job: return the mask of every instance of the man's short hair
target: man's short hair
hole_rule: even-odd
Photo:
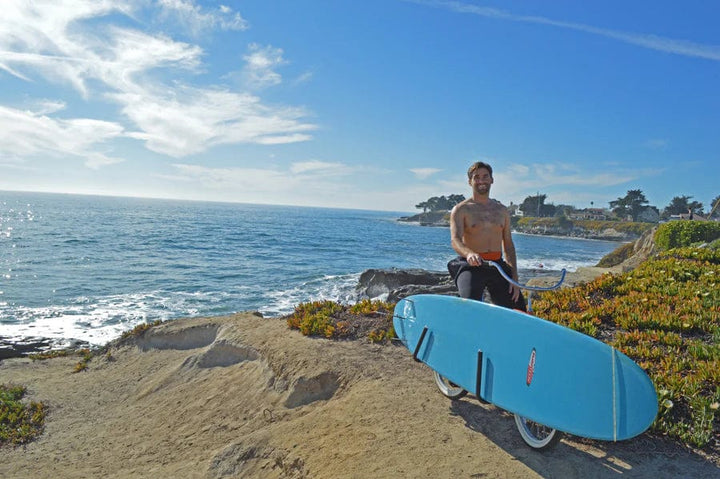
[[[488,164],[484,162],[474,162],[476,163],[472,164],[468,170],[468,179],[471,179],[475,171],[481,168],[483,168],[487,169],[490,174],[491,178],[493,174],[493,172],[492,167]]]

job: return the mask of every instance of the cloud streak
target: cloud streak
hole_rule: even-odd
[[[428,178],[442,171],[441,169],[435,168],[414,168],[409,170],[419,179],[423,180]]]
[[[669,38],[656,35],[631,32],[625,32],[601,28],[579,23],[559,21],[544,17],[519,15],[495,8],[478,6],[457,1],[433,0],[403,0],[414,3],[464,14],[470,14],[490,18],[515,22],[546,25],[554,27],[578,31],[601,36],[637,46],[667,53],[716,61],[720,61],[720,45],[709,45],[683,40]]]
[[[42,109],[37,112],[16,109],[0,106],[0,141],[0,157],[11,158],[18,158],[23,162],[30,158],[44,156],[59,158],[68,157],[83,158],[88,168],[96,168],[123,161],[100,152],[98,147],[123,135],[123,127],[116,123],[105,121],[86,119],[54,119],[44,113],[48,110]],[[53,111],[61,107],[58,105],[45,106]]]

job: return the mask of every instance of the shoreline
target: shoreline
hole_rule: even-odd
[[[119,339],[121,334],[102,343],[92,343],[81,339],[64,337],[62,338],[37,335],[23,336],[0,336],[0,363],[5,359],[26,357],[32,354],[38,354],[53,351],[65,350],[74,351],[85,349],[93,351],[103,349],[109,344]],[[601,268],[594,266],[578,266],[575,271],[567,271],[562,287],[573,287],[583,282],[588,282],[605,273],[618,273],[623,271],[617,267],[607,268]],[[533,267],[520,269],[521,278],[525,277],[524,282],[532,286],[547,286],[554,285],[559,279],[561,275],[561,270],[555,270]],[[200,316],[185,316],[166,320],[162,322],[170,322],[182,319],[191,319],[209,316],[204,315]],[[446,271],[436,271],[422,270],[428,273],[446,274]],[[269,319],[280,319],[283,315],[277,316],[264,316]],[[246,310],[254,314],[263,314],[258,311]],[[412,269],[398,269],[398,271],[409,271]],[[216,317],[222,317],[222,313]]]
[[[578,235],[568,234],[564,235],[555,233],[547,234],[536,232],[530,232],[513,229],[511,233],[530,236],[549,237],[560,239],[571,239],[597,241],[603,241],[619,243],[629,243],[637,240],[640,236],[626,236],[621,238],[616,235],[611,235],[605,236],[594,234],[582,234]],[[420,227],[445,228],[449,228],[449,224],[443,223],[424,223],[420,221],[397,219],[394,221]]]
[[[519,235],[543,237],[549,237],[559,239],[567,239],[589,241],[600,241],[618,243],[631,243],[637,240],[639,238],[627,238],[619,239],[614,237],[610,237],[606,238],[594,236],[590,237],[582,236],[564,235],[550,234],[532,233],[515,230],[511,230],[513,235],[517,234]]]
[[[567,229],[558,225],[544,226],[531,226],[524,230],[519,229],[515,226],[512,232],[516,234],[523,234],[537,236],[545,236],[557,238],[564,238],[583,239],[618,242],[631,242],[636,240],[642,236],[642,233],[636,234],[615,230],[613,226],[624,223],[615,221],[606,221],[605,228],[588,230],[579,225],[577,229]],[[414,224],[419,226],[436,227],[449,227],[449,212],[439,211],[416,214],[411,216],[404,216],[396,219],[395,221],[401,223]],[[552,233],[543,233],[542,231],[552,230]]]

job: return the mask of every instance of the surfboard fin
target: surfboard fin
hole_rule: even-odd
[[[478,350],[477,370],[476,381],[476,396],[479,400],[484,401],[484,399],[481,394],[482,388],[482,380],[483,358],[483,350]]]
[[[418,354],[428,330],[428,326],[425,326],[422,331],[420,337],[416,346],[413,353],[413,358],[416,362],[420,362],[422,361],[418,358]]]

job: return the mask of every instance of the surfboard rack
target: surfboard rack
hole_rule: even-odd
[[[554,285],[548,287],[532,286],[526,284],[522,284],[517,282],[511,278],[499,264],[493,261],[489,260],[482,261],[496,268],[505,279],[512,284],[524,290],[531,291],[546,291],[553,290],[559,288],[564,281],[567,271],[563,268],[561,271],[561,276],[559,281]]]
[[[559,280],[556,284],[547,287],[533,286],[519,283],[512,279],[498,263],[490,260],[484,260],[483,262],[495,267],[502,276],[510,283],[521,289],[531,292],[538,291],[547,291],[554,290],[560,287],[564,280],[567,272],[564,267],[561,271],[561,276]],[[531,293],[528,296],[528,311],[532,311],[531,302]]]

